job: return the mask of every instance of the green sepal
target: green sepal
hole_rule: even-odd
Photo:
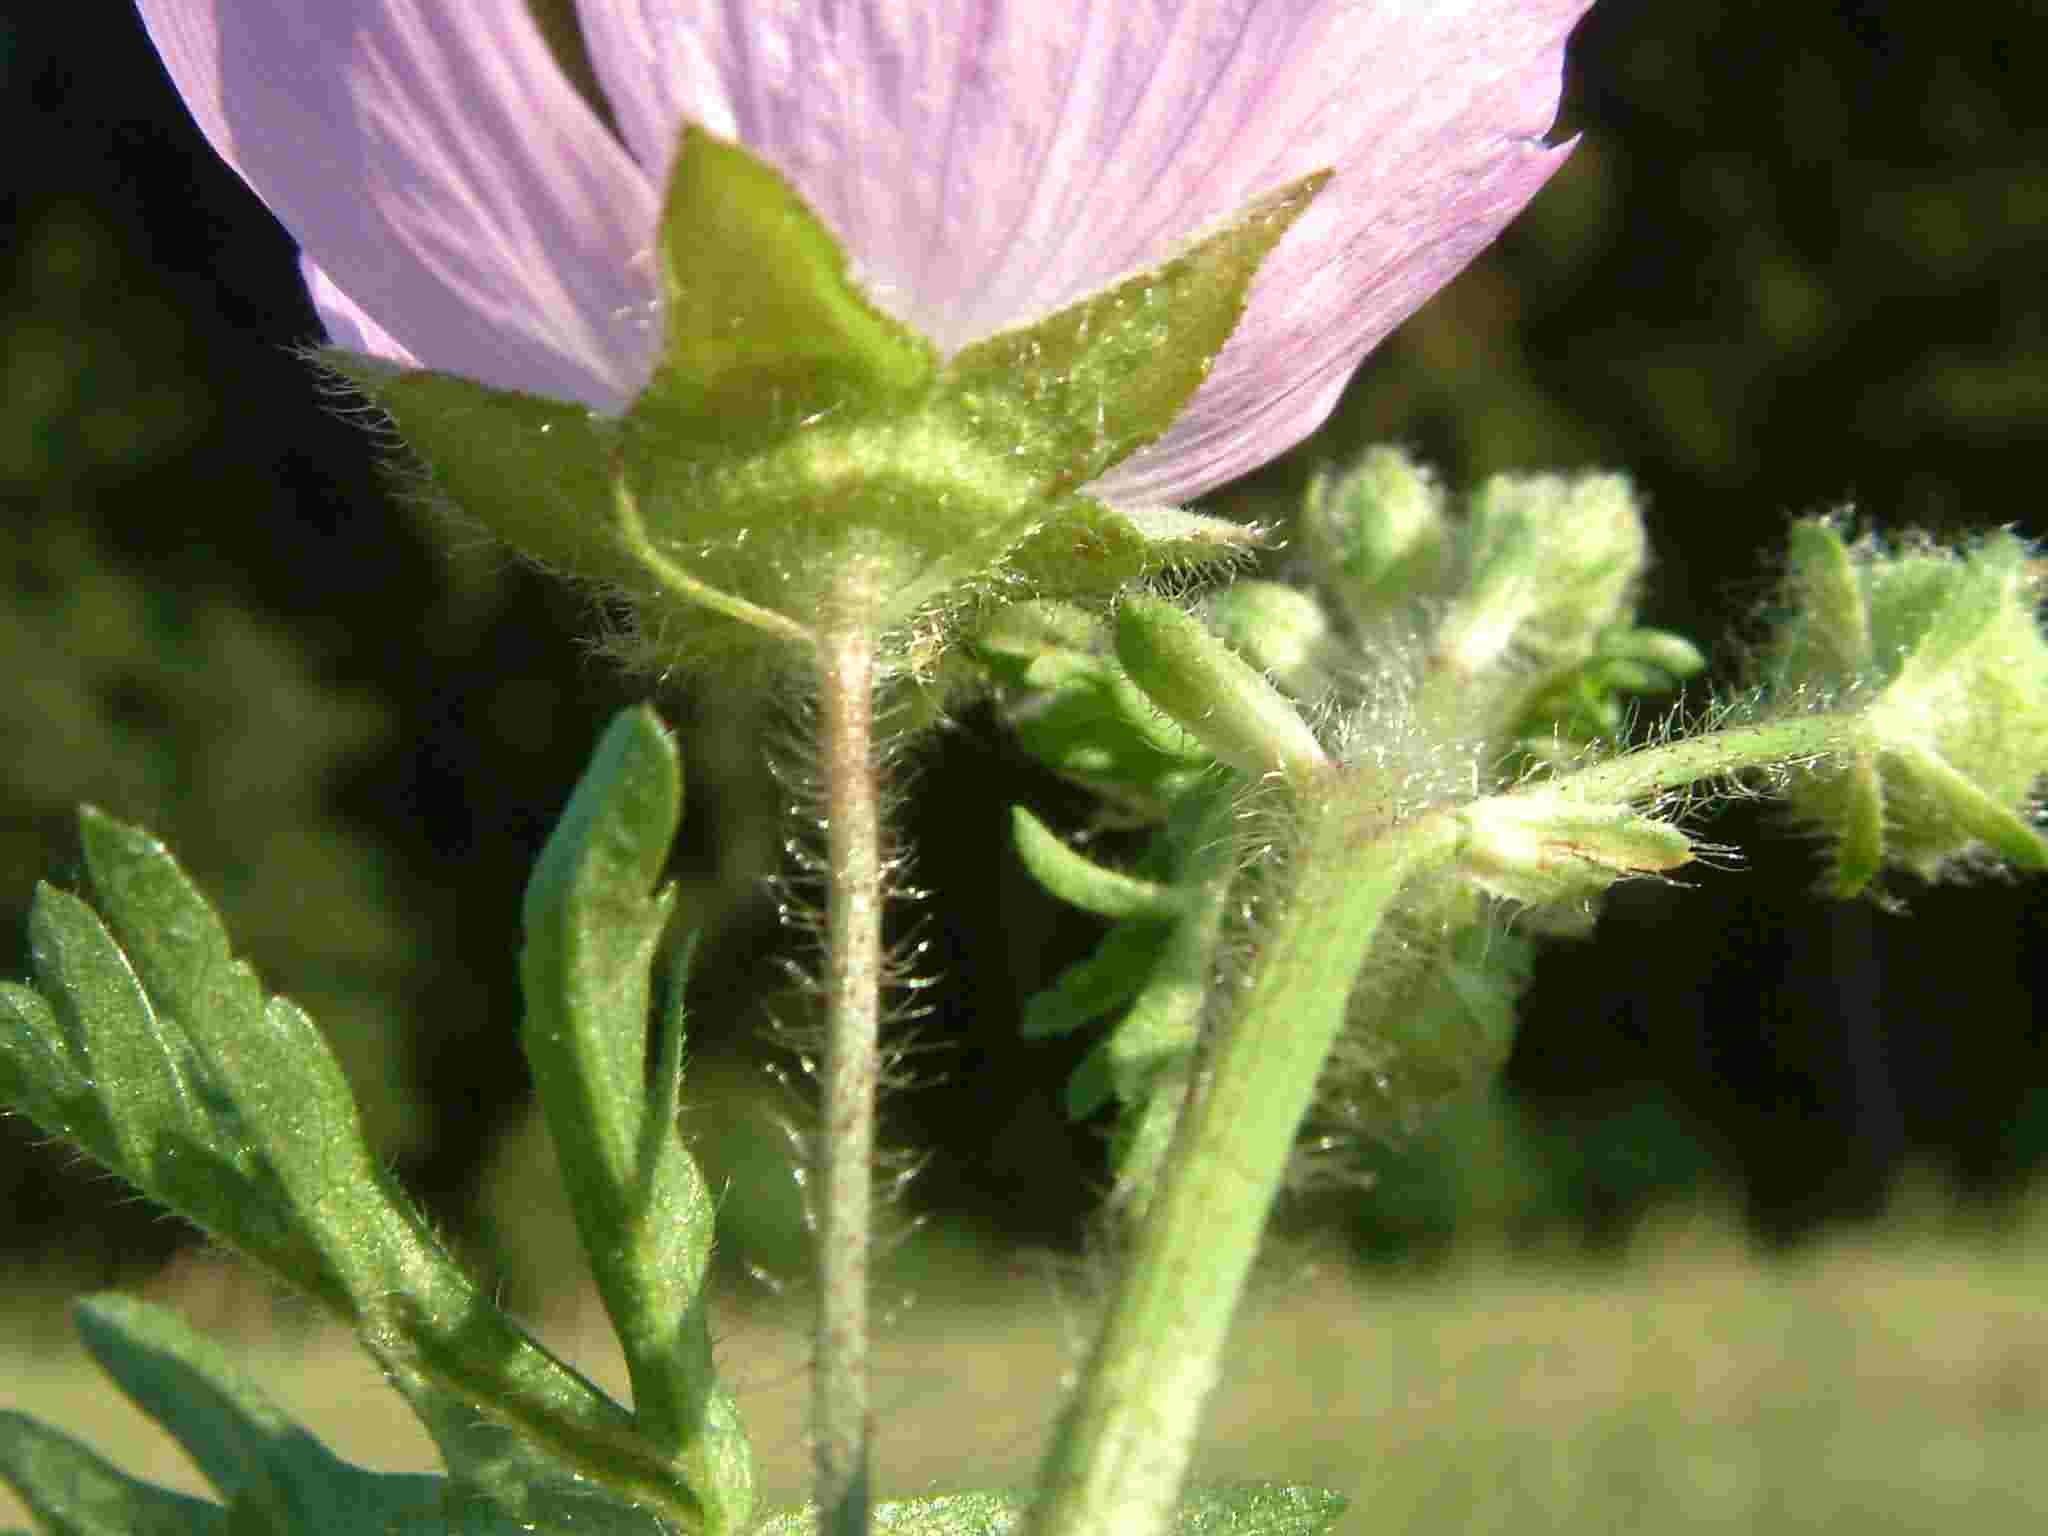
[[[1243,563],[1266,538],[1263,529],[1170,506],[1114,507],[1084,494],[1056,498],[1044,507],[1042,517],[1005,556],[1005,567],[1025,589],[1071,599],[1106,598],[1134,582]]]
[[[1184,1493],[1169,1530],[1173,1536],[1323,1536],[1343,1514],[1350,1501],[1333,1491],[1301,1485],[1247,1483],[1198,1485]],[[871,1510],[871,1527],[877,1536],[1010,1536],[1024,1519],[1028,1501],[1013,1492],[1001,1490],[956,1493],[876,1503]],[[815,1511],[808,1506],[770,1512],[756,1529],[755,1536],[812,1536],[816,1528]]]
[[[706,1533],[744,1529],[752,1507],[752,1459],[736,1405],[714,1370],[704,1288],[716,1226],[710,1190],[682,1140],[677,1123],[683,1062],[682,976],[672,973],[660,1033],[650,1052],[653,970],[673,905],[673,888],[657,888],[682,813],[680,754],[651,709],[622,712],[608,729],[538,862],[526,894],[521,971],[527,1006],[522,1038],[593,1272],[627,1359],[639,1431],[677,1460],[702,1501]]]
[[[557,573],[651,602],[659,596],[659,585],[625,548],[614,530],[613,507],[619,440],[618,425],[583,405],[489,386],[447,373],[401,367],[381,360],[327,348],[316,355],[320,363],[349,382],[385,413],[424,469],[430,489],[461,517],[482,526],[521,555]]]
[[[1320,474],[1312,481],[1305,496],[1299,522],[1308,554],[1320,582],[1357,625],[1368,630],[1437,591],[1444,580],[1452,536],[1446,512],[1447,495],[1429,470],[1397,447],[1382,445],[1368,449],[1353,468],[1341,475]]]
[[[1830,829],[1830,868],[1821,885],[1826,894],[1847,900],[1866,892],[1881,873],[1885,860],[1885,784],[1876,755],[1866,749],[1847,754],[1832,771],[1811,776],[1798,787],[1796,802],[1807,817]]]
[[[1223,227],[1162,265],[1088,297],[1027,328],[1006,332],[964,348],[945,369],[948,400],[984,442],[1009,450],[1044,493],[1073,491],[1161,437],[1193,396],[1242,317],[1252,281],[1262,263],[1331,177],[1325,170],[1302,178],[1243,209]]]
[[[730,650],[780,656],[809,647],[820,615],[853,602],[860,622],[885,638],[884,665],[925,667],[915,645],[1002,591],[1102,597],[1133,580],[1236,555],[1255,535],[1235,525],[1166,508],[1109,508],[1080,488],[1165,432],[1203,380],[1240,318],[1257,268],[1327,178],[1321,172],[1261,201],[1172,259],[1024,328],[972,344],[951,360],[879,308],[854,283],[844,248],[780,173],[744,148],[687,128],[668,184],[658,251],[665,342],[647,384],[619,416],[333,351],[323,360],[386,411],[447,499],[533,560],[626,599],[639,613],[650,661],[702,661]]]
[[[1601,633],[1591,656],[1547,675],[1522,709],[1515,727],[1521,750],[1535,760],[1563,764],[1575,759],[1583,745],[1615,741],[1627,733],[1638,699],[1671,692],[1706,669],[1706,657],[1688,639],[1667,631],[1619,626]]]
[[[1799,617],[1781,635],[1782,650],[1775,663],[1788,677],[1815,684],[1826,678],[1838,689],[1863,681],[1874,660],[1867,599],[1848,546],[1837,525],[1826,519],[1805,519],[1794,523],[1788,534],[1788,605]]]
[[[1707,670],[1707,656],[1689,639],[1674,632],[1650,628],[1618,627],[1602,632],[1596,644],[1596,655],[1604,661],[1634,663],[1647,673],[1668,680],[1658,685],[1664,687],[1693,678]]]
[[[2048,870],[2048,840],[2030,818],[2017,812],[2012,802],[2000,799],[1937,752],[1920,747],[1901,747],[1889,756],[1896,773],[1891,802],[1896,814],[1913,826],[1943,825],[1980,844],[1993,856],[2028,871]],[[1931,874],[1947,850],[1921,852],[1900,850],[1903,862],[1916,862]]]
[[[825,414],[871,415],[901,409],[919,398],[940,367],[932,345],[875,307],[852,279],[845,249],[780,172],[742,147],[687,124],[668,179],[659,240],[665,343],[653,377],[634,409],[710,457],[740,456]]]
[[[1253,579],[1238,579],[1211,596],[1204,607],[1206,622],[1251,665],[1272,678],[1295,700],[1313,701],[1328,693],[1334,684],[1332,667],[1339,655],[1328,614],[1316,597],[1306,591],[1279,583]]]
[[[757,242],[745,281],[713,283],[692,227],[670,266],[683,307],[662,365],[620,422],[620,497],[644,529],[644,564],[664,566],[669,591],[717,594],[729,617],[787,644],[840,602],[853,569],[875,628],[906,635],[933,612],[951,620],[997,589],[1101,597],[1134,579],[1238,554],[1254,536],[1248,529],[1170,509],[1112,508],[1079,492],[1085,484],[1164,433],[1195,391],[1240,317],[1255,270],[1326,178],[1313,175],[1252,207],[1175,258],[1025,328],[972,344],[940,369],[930,348],[874,309],[847,283],[843,253],[777,174],[735,147],[697,136],[687,143],[670,199],[692,219],[724,219],[722,194],[691,190],[693,176],[732,180]],[[670,626],[670,648],[737,639],[729,626],[696,634]],[[765,350],[740,318],[758,308]],[[786,238],[790,272],[768,276]]]

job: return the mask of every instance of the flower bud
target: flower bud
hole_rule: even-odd
[[[1223,639],[1252,665],[1271,676],[1296,698],[1313,699],[1332,685],[1326,665],[1332,646],[1329,617],[1312,595],[1278,583],[1255,580],[1239,580],[1210,600],[1206,607],[1207,618]]]
[[[1218,760],[1255,780],[1278,770],[1299,784],[1329,768],[1329,759],[1291,702],[1196,619],[1163,599],[1135,596],[1119,608],[1116,640],[1118,660],[1156,706],[1212,752]]]
[[[1493,895],[1533,907],[1585,902],[1603,893],[1613,882],[1632,874],[1662,874],[1686,864],[1693,857],[1691,841],[1681,829],[1621,804],[1583,802],[1552,789],[1540,788],[1487,797],[1472,803],[1460,813],[1466,835],[1459,865],[1469,879]]]
[[[1510,662],[1552,668],[1576,664],[1592,652],[1602,632],[1631,618],[1635,586],[1647,562],[1647,538],[1628,481],[1616,474],[1593,474],[1572,478],[1553,475],[1493,477],[1472,498],[1468,530],[1468,578],[1439,629],[1435,650],[1442,664],[1458,677],[1477,677]]]
[[[1380,445],[1368,451],[1353,470],[1340,477],[1320,476],[1309,489],[1302,522],[1307,545],[1325,583],[1361,624],[1386,614],[1404,599],[1425,594],[1439,583],[1446,550],[1445,494],[1428,470],[1398,448]]]

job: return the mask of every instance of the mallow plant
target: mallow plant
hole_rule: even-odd
[[[1485,1080],[1504,1060],[1532,943],[1587,923],[1616,880],[1667,877],[1699,855],[1697,812],[1719,794],[1776,796],[1830,848],[1830,896],[1881,898],[1891,881],[2048,864],[2034,791],[2048,761],[2048,673],[2034,552],[2004,532],[1951,548],[1818,518],[1792,527],[1781,592],[1744,689],[1662,713],[1703,657],[1634,612],[1649,549],[1631,485],[1615,473],[1507,475],[1458,492],[1395,448],[1326,468],[1287,526],[1253,530],[1184,507],[1311,433],[1362,357],[1501,230],[1570,152],[1548,141],[1576,0],[140,0],[141,19],[204,133],[292,234],[327,335],[310,365],[389,422],[411,476],[457,515],[588,590],[622,661],[656,676],[705,669],[784,698],[813,743],[801,816],[822,829],[814,1375],[815,1502],[758,1509],[746,1432],[710,1347],[705,1292],[717,1203],[678,1129],[687,953],[662,876],[683,803],[678,745],[648,706],[612,723],[534,871],[523,911],[524,1047],[632,1391],[617,1403],[520,1329],[457,1262],[366,1147],[346,1085],[313,1019],[263,988],[171,853],[142,829],[82,811],[85,892],[43,887],[31,914],[32,979],[0,986],[0,1096],[348,1324],[440,1448],[441,1475],[380,1475],[335,1458],[171,1314],[112,1296],[83,1302],[78,1325],[99,1364],[191,1451],[216,1501],[138,1483],[51,1426],[0,1418],[0,1471],[50,1532],[963,1532],[1151,1536],[1166,1529],[1323,1530],[1343,1501],[1314,1487],[1204,1485],[1194,1438],[1269,1211],[1302,1146],[1329,1130],[1397,1135]],[[1033,1484],[891,1501],[870,1488],[867,1293],[878,1030],[895,973],[880,926],[899,858],[883,823],[892,750],[967,701],[991,696],[1029,751],[1151,837],[1134,861],[1110,866],[1016,809],[1016,851],[1045,889],[1109,922],[1099,948],[1027,1007],[1031,1033],[1090,1035],[1067,1105],[1112,1130],[1115,1174],[1101,1223],[1121,1273]],[[1261,543],[1285,581],[1244,575]]]

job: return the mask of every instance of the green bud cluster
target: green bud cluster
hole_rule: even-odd
[[[1123,599],[1111,624],[1034,604],[988,625],[979,639],[1026,743],[1059,770],[1103,789],[1124,809],[1149,808],[1162,830],[1134,872],[1097,866],[1020,810],[1017,847],[1026,866],[1053,894],[1116,923],[1098,950],[1031,1005],[1031,1034],[1067,1034],[1100,1017],[1117,1019],[1070,1088],[1070,1112],[1119,1104],[1120,1194],[1141,1210],[1209,1010],[1256,974],[1274,940],[1264,929],[1308,888],[1366,869],[1412,834],[1441,849],[1437,865],[1370,918],[1380,936],[1321,983],[1350,1019],[1326,1072],[1324,1108],[1331,1119],[1389,1132],[1486,1079],[1504,1060],[1531,952],[1501,914],[1536,909],[1549,930],[1583,927],[1601,892],[1618,878],[1664,874],[1692,858],[1691,840],[1623,795],[1579,795],[1551,775],[1621,728],[1627,698],[1669,688],[1704,664],[1689,642],[1633,625],[1633,599],[1646,558],[1643,528],[1627,483],[1615,476],[1496,477],[1460,505],[1405,454],[1378,448],[1350,474],[1319,479],[1305,501],[1299,542],[1313,567],[1311,588],[1242,580],[1194,610],[1148,595]]]
[[[1620,737],[1636,697],[1668,692],[1704,669],[1704,656],[1684,637],[1635,625],[1635,600],[1648,560],[1646,532],[1629,482],[1614,474],[1495,476],[1459,502],[1427,470],[1396,448],[1374,448],[1347,474],[1325,477],[1312,486],[1300,520],[1310,580],[1354,645],[1351,673],[1384,692],[1390,675],[1409,698],[1409,712],[1432,739],[1465,741],[1487,763],[1513,749],[1530,758],[1566,761],[1578,747]],[[1345,672],[1325,640],[1316,655],[1325,671]]]

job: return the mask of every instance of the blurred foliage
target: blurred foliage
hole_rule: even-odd
[[[462,529],[378,488],[376,443],[333,407],[287,349],[315,335],[287,242],[186,121],[124,0],[80,0],[0,22],[0,125],[11,143],[0,272],[0,482],[7,502],[0,697],[0,906],[13,954],[34,877],[74,871],[69,809],[80,798],[150,825],[178,849],[272,984],[308,1003],[357,1077],[381,1146],[453,1222],[522,1105],[512,950],[525,871],[608,712],[648,682],[614,677],[583,649],[590,614]],[[2036,488],[2048,427],[2048,185],[2035,61],[2048,53],[2048,14],[1996,0],[1935,6],[1598,3],[1573,46],[1563,131],[1582,135],[1572,160],[1507,237],[1371,359],[1321,438],[1218,500],[1218,511],[1284,517],[1316,471],[1380,440],[1410,445],[1460,485],[1497,471],[1620,465],[1648,495],[1656,568],[1643,617],[1711,643],[1747,616],[1790,515],[1854,500],[1871,519],[1943,530],[2000,523],[2048,533]],[[1715,834],[1755,849],[1752,869],[1619,893],[1596,940],[1545,953],[1508,1078],[1509,1113],[1480,1105],[1446,1143],[1366,1149],[1382,1180],[1359,1230],[1429,1235],[1464,1210],[1607,1231],[1708,1147],[1774,1231],[1878,1204],[1896,1167],[1926,1159],[1983,1188],[2048,1162],[2044,1027],[2031,1000],[2048,947],[2038,889],[1981,889],[1915,899],[1913,922],[1811,902],[1812,856],[1753,815]],[[1069,1243],[1102,1175],[1099,1139],[1059,1114],[1073,1053],[1017,1037],[1018,1003],[1095,945],[1095,927],[1044,902],[1010,858],[1005,806],[1020,800],[1112,862],[1120,836],[972,712],[919,753],[899,816],[920,884],[944,895],[898,920],[923,950],[916,1080],[886,1104],[896,1142],[931,1153],[916,1201],[1027,1241]],[[681,879],[706,939],[692,983],[695,1046],[754,1104],[766,997],[798,1023],[804,1006],[773,958],[791,948],[759,883],[780,864],[783,833],[760,748],[774,702],[710,689],[661,695],[691,751]],[[7,1126],[0,1175],[17,1238],[106,1227],[119,1196]],[[781,1140],[757,1174],[735,1166],[729,1209],[791,1211]],[[483,1221],[486,1246],[535,1240]],[[122,1241],[161,1246],[136,1211]]]
[[[0,672],[15,682],[0,693],[0,897],[14,935],[36,877],[68,862],[72,807],[85,800],[143,820],[176,845],[226,909],[240,941],[321,1017],[358,1086],[374,1141],[388,1152],[402,1151],[423,1121],[409,1037],[426,956],[392,891],[384,852],[335,812],[336,777],[389,736],[390,709],[372,689],[333,679],[316,643],[221,590],[154,579],[111,551],[94,515],[100,497],[178,456],[211,417],[215,401],[183,376],[184,326],[159,296],[135,293],[105,232],[79,208],[58,207],[30,228],[16,253],[0,382],[0,473],[13,533],[0,577]]]
[[[1370,1260],[1410,1263],[1468,1256],[1476,1249],[1572,1249],[1585,1242],[1612,1250],[1627,1242],[1646,1213],[1680,1204],[1726,1200],[1726,1172],[1716,1152],[1665,1097],[1652,1088],[1610,1112],[1580,1117],[1534,1115],[1497,1090],[1471,1096],[1406,1145],[1369,1148],[1364,1157],[1368,1181],[1363,1199],[1352,1199],[1351,1227],[1359,1251]]]

